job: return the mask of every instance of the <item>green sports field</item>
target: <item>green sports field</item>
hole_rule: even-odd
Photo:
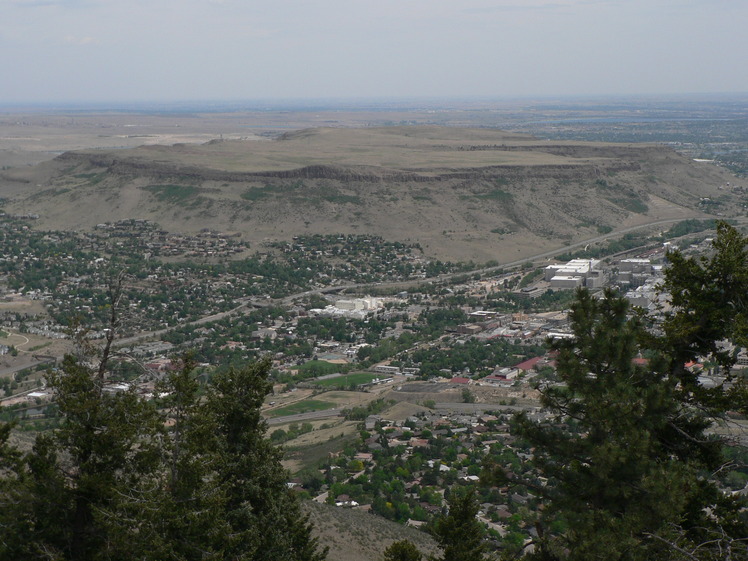
[[[272,417],[279,417],[314,411],[320,411],[335,408],[337,404],[325,401],[312,399],[307,399],[267,412]]]

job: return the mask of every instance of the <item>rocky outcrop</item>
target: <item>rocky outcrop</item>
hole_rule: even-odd
[[[56,157],[58,161],[72,164],[105,169],[108,173],[124,176],[145,176],[155,179],[180,178],[192,181],[211,181],[246,182],[262,178],[301,179],[326,179],[347,182],[414,181],[430,181],[434,177],[423,177],[417,173],[364,167],[344,167],[328,165],[317,165],[301,167],[297,169],[255,172],[231,172],[205,167],[195,167],[155,161],[145,161],[137,159],[118,158],[112,155],[83,152],[68,152]]]

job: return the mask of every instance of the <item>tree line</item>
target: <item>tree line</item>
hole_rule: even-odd
[[[109,559],[134,560],[287,560],[322,561],[327,553],[311,535],[311,526],[286,484],[287,475],[280,463],[282,453],[266,435],[266,425],[259,408],[272,387],[268,379],[270,363],[267,359],[217,374],[202,388],[193,373],[195,363],[186,356],[181,367],[156,388],[156,399],[140,396],[133,390],[110,393],[104,388],[112,340],[111,336],[97,361],[82,349],[78,356],[68,355],[59,370],[48,374],[48,386],[54,391],[59,412],[58,428],[38,434],[30,452],[22,452],[9,443],[11,422],[0,425],[0,559],[91,560]]]

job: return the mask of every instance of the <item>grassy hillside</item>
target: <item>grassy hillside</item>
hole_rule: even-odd
[[[427,554],[438,552],[435,541],[427,534],[419,530],[402,526],[378,516],[361,511],[311,502],[304,502],[304,508],[309,514],[315,528],[315,534],[320,538],[320,542],[330,547],[328,561],[381,561],[383,551],[394,542],[406,539],[410,540],[423,552]]]
[[[701,215],[731,215],[739,211],[739,194],[721,187],[735,179],[714,166],[696,163],[662,146],[545,141],[489,129],[465,129],[421,126],[347,129],[311,129],[286,134],[274,140],[214,141],[200,145],[148,146],[128,150],[68,152],[47,163],[31,168],[13,170],[0,178],[7,199],[5,211],[39,214],[41,228],[92,228],[96,223],[127,218],[143,218],[156,221],[166,230],[188,232],[207,227],[240,233],[256,247],[265,240],[289,239],[299,233],[363,233],[420,243],[427,255],[452,260],[513,260],[627,226]]]

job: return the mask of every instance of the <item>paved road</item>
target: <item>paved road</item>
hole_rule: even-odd
[[[639,230],[651,227],[669,224],[677,223],[687,219],[698,218],[698,215],[692,215],[674,219],[662,220],[640,225],[627,228],[571,244],[567,246],[511,262],[501,264],[495,267],[481,269],[469,272],[448,275],[446,278],[450,278],[460,275],[480,273],[485,273],[518,266],[525,264],[525,263],[556,256],[577,248],[614,238]]]
[[[525,405],[505,405],[482,403],[455,403],[446,402],[435,404],[435,409],[439,411],[445,411],[461,413],[467,413],[484,412],[490,410],[496,410],[516,412],[539,409],[539,406]],[[330,410],[317,411],[267,419],[268,426],[271,426],[295,422],[300,422],[334,417],[338,417],[341,413],[341,409],[328,409]]]
[[[11,367],[4,368],[0,369],[0,377],[5,377],[27,368],[31,368],[44,363],[50,363],[46,360],[42,361],[36,360],[32,360],[31,362],[27,362],[22,364]]]
[[[706,218],[699,215],[689,215],[674,219],[662,220],[635,226],[587,239],[559,248],[492,267],[476,269],[471,271],[445,274],[430,278],[404,281],[397,281],[377,283],[367,283],[332,286],[317,290],[311,290],[285,297],[282,301],[289,302],[297,298],[313,294],[319,294],[353,289],[374,288],[405,288],[430,284],[437,282],[448,281],[456,277],[462,277],[472,275],[477,273],[484,274],[521,266],[527,263],[556,256],[580,247],[618,237],[635,231],[652,227],[676,223],[693,218]]]

